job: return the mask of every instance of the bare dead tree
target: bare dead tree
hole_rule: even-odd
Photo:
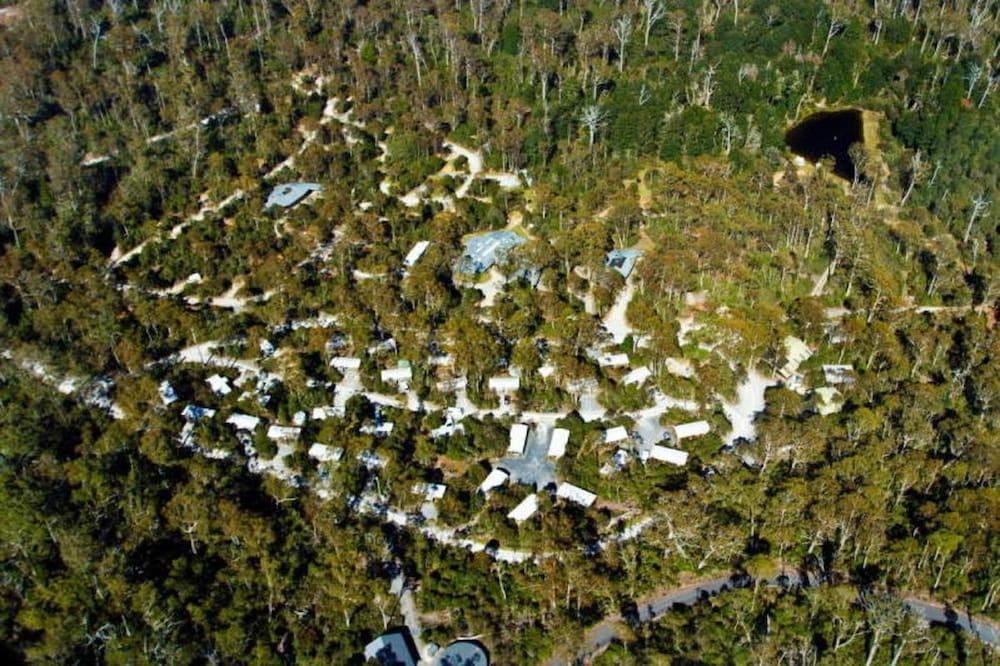
[[[90,30],[93,41],[92,44],[92,69],[96,69],[97,67],[98,44],[103,37],[103,26],[100,18],[96,16],[92,16]]]
[[[643,0],[644,24],[644,47],[648,46],[649,39],[651,31],[654,25],[665,17],[666,13],[664,3],[660,0]]]
[[[971,201],[972,207],[970,211],[969,219],[963,237],[963,243],[967,243],[974,224],[977,219],[981,218],[988,207],[990,202],[983,193],[973,197]]]
[[[926,166],[922,159],[921,151],[917,150],[913,154],[910,159],[909,180],[906,190],[901,200],[900,205],[905,206],[917,182],[924,174],[926,170]]]
[[[671,12],[668,18],[668,25],[673,32],[674,38],[674,61],[679,61],[679,56],[681,43],[684,27],[684,12],[676,10]]]
[[[596,134],[603,125],[607,117],[607,113],[597,105],[588,105],[581,110],[580,117],[580,123],[587,129],[589,137],[589,142],[588,147],[592,148],[595,141]]]
[[[969,68],[965,78],[969,85],[967,90],[966,97],[971,99],[975,85],[983,75],[984,71],[983,67],[977,63],[972,63]]]
[[[406,40],[413,54],[418,87],[422,87],[422,70],[421,66],[424,62],[424,58],[419,41],[419,38],[415,32],[409,32],[406,36]]]
[[[832,38],[840,33],[844,29],[845,25],[837,20],[834,16],[831,16],[828,24],[826,36],[822,53],[823,58],[827,55]]]
[[[987,77],[986,84],[977,106],[977,108],[982,108],[993,88],[997,80],[1000,76],[993,74]]]
[[[740,134],[734,116],[730,113],[724,112],[720,114],[720,131],[722,135],[724,153],[729,156],[734,140],[739,138]]]
[[[626,14],[621,16],[615,20],[612,26],[612,30],[619,44],[618,57],[618,65],[619,73],[623,71],[625,60],[626,45],[632,34],[633,30],[633,25],[631,16]]]

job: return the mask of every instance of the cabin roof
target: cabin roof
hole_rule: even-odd
[[[507,517],[519,523],[531,517],[538,509],[538,499],[536,494],[532,493],[526,497],[512,510],[508,513]]]
[[[405,367],[398,367],[386,369],[381,371],[381,380],[387,382],[391,381],[398,382],[410,381],[412,378],[412,369],[407,366]]]
[[[403,264],[404,268],[412,268],[422,256],[430,244],[430,241],[424,240],[416,243],[403,260]]]
[[[491,490],[499,487],[508,481],[509,475],[506,471],[500,468],[494,468],[487,476],[477,489],[481,493],[486,494]]]
[[[273,424],[268,429],[266,434],[268,438],[277,441],[292,441],[297,440],[301,431],[299,427],[284,426]]]
[[[481,234],[469,237],[465,241],[465,249],[462,256],[456,264],[456,272],[467,274],[478,274],[487,270],[500,260],[513,248],[526,242],[523,237],[511,231],[504,230]]]
[[[478,643],[470,640],[460,640],[453,643],[444,648],[438,657],[438,666],[489,666],[489,657],[485,648]]]
[[[607,253],[606,258],[606,266],[619,272],[623,277],[628,278],[634,268],[638,258],[642,256],[642,251],[638,250],[620,249],[616,249]]]
[[[364,649],[364,656],[366,661],[373,661],[384,666],[414,666],[418,663],[419,657],[412,638],[405,628],[380,635],[366,645]]]
[[[585,507],[591,506],[597,500],[597,495],[591,492],[570,483],[564,482],[558,486],[556,494],[558,497],[570,500]]]
[[[704,435],[710,432],[710,424],[706,421],[702,420],[678,425],[674,427],[674,434],[678,440],[691,437]]]
[[[650,451],[650,457],[656,460],[682,466],[686,464],[688,457],[688,453],[677,449],[658,445],[654,445]]]
[[[606,430],[605,435],[605,443],[612,443],[628,439],[628,430],[623,426],[616,426]]]
[[[311,193],[322,189],[322,185],[315,183],[294,182],[276,186],[269,195],[264,206],[265,210],[269,209],[275,206],[286,208],[292,207]]]
[[[258,426],[261,420],[260,418],[253,416],[237,412],[233,412],[226,420],[226,424],[232,425],[238,430],[242,430],[250,432],[254,431]]]
[[[626,385],[632,385],[630,384],[640,385],[644,383],[652,374],[651,370],[646,365],[633,370],[623,377],[622,383]]]
[[[566,449],[570,434],[569,430],[562,428],[555,428],[552,432],[547,457],[560,458],[565,455]]]
[[[309,456],[320,462],[339,462],[342,458],[344,453],[344,449],[339,447],[333,447],[319,443],[313,443],[308,451]]]
[[[519,377],[498,376],[496,377],[491,377],[488,381],[488,387],[492,390],[498,393],[515,391],[519,389]]]
[[[512,454],[520,455],[524,452],[529,429],[527,425],[519,423],[511,425],[509,443],[507,451]]]

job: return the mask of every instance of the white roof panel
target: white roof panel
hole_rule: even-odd
[[[366,450],[358,454],[357,458],[367,469],[372,470],[376,468],[383,467],[387,461],[383,457],[378,455],[374,451]]]
[[[628,373],[622,380],[623,384],[628,385],[632,384],[641,385],[653,374],[647,366],[643,366]]]
[[[344,451],[341,447],[332,447],[319,443],[313,443],[308,452],[309,456],[321,462],[338,462],[343,458]]]
[[[488,382],[488,385],[490,389],[496,392],[511,392],[519,390],[519,377],[513,377],[499,376],[497,377],[491,377]]]
[[[334,406],[323,406],[321,407],[314,407],[311,411],[311,418],[314,420],[319,421],[337,416]]]
[[[529,429],[527,425],[518,423],[511,425],[509,445],[507,451],[512,454],[519,455],[523,454],[525,447]]]
[[[628,432],[624,426],[615,426],[605,431],[605,443],[612,443],[622,441],[628,439]]]
[[[650,457],[656,460],[670,463],[675,465],[682,466],[686,464],[688,457],[688,453],[680,450],[662,446],[654,445],[650,452]]]
[[[507,515],[507,517],[519,523],[531,517],[538,509],[538,499],[536,494],[530,494]]]
[[[215,374],[205,379],[211,389],[216,395],[223,396],[228,395],[232,391],[227,378],[217,374]]]
[[[567,445],[569,438],[569,430],[562,428],[555,428],[552,433],[548,451],[548,457],[556,458],[560,458],[565,455]]]
[[[293,427],[276,425],[272,425],[268,427],[267,436],[270,439],[278,441],[293,440],[297,440],[301,429],[297,427]]]
[[[265,210],[275,206],[286,208],[296,204],[313,191],[322,190],[322,185],[315,183],[309,183],[295,182],[276,186],[269,195],[265,204]]]
[[[478,491],[485,494],[492,490],[501,486],[508,481],[509,475],[506,471],[498,468],[494,468],[479,486]]]
[[[559,485],[556,493],[558,497],[567,499],[583,506],[588,507],[592,505],[597,500],[597,495],[572,484],[563,482]]]
[[[341,370],[355,370],[360,368],[361,364],[361,359],[356,357],[335,357],[330,361],[330,365]]]
[[[704,435],[709,433],[711,428],[708,422],[702,420],[678,425],[673,428],[678,439],[683,439],[691,437]]]
[[[419,260],[430,244],[430,241],[418,241],[409,252],[404,259],[403,264],[404,268],[409,268],[415,265],[415,263]]]
[[[800,339],[792,336],[788,336],[783,341],[788,359],[797,365],[811,357],[812,353],[807,344]]]
[[[412,378],[412,369],[409,367],[397,367],[395,368],[386,369],[381,371],[381,380],[387,382],[393,381],[396,382],[410,381]]]
[[[226,419],[226,423],[235,426],[237,430],[254,431],[262,420],[260,418],[241,413],[233,413]]]
[[[371,424],[364,424],[359,431],[365,434],[370,434],[378,436],[387,436],[391,434],[394,428],[394,422],[383,422],[379,425]]]
[[[598,362],[601,367],[625,367],[629,366],[630,362],[627,354],[623,353],[619,353],[617,354],[606,354],[602,355],[598,358]]]
[[[169,405],[177,400],[177,395],[173,387],[168,381],[164,380],[159,386],[159,392],[162,400],[165,405]]]

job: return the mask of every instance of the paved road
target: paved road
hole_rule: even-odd
[[[644,603],[635,609],[636,615],[631,619],[644,623],[656,619],[674,608],[675,604],[690,605],[726,590],[749,585],[751,580],[734,575],[722,576],[668,591],[655,599]],[[971,633],[983,642],[1000,650],[1000,625],[941,605],[904,596],[903,603],[911,610],[930,623],[953,624]],[[623,619],[616,616],[604,620],[590,631],[583,649],[578,652],[578,656],[591,654],[610,644],[616,635],[616,627]],[[764,580],[765,585],[775,587],[789,587],[818,584],[818,581],[800,577],[796,572]],[[565,666],[568,662],[553,658],[545,666]]]
[[[903,599],[906,606],[929,622],[945,624],[953,624],[974,635],[981,641],[990,645],[996,649],[1000,649],[1000,626],[992,622],[933,603],[910,598]]]

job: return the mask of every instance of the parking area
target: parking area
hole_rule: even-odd
[[[524,454],[520,456],[512,456],[501,459],[497,465],[510,473],[511,482],[533,486],[537,489],[543,489],[556,483],[555,474],[555,463],[547,458],[549,440],[551,435],[552,426],[547,424],[535,424],[530,432]]]

